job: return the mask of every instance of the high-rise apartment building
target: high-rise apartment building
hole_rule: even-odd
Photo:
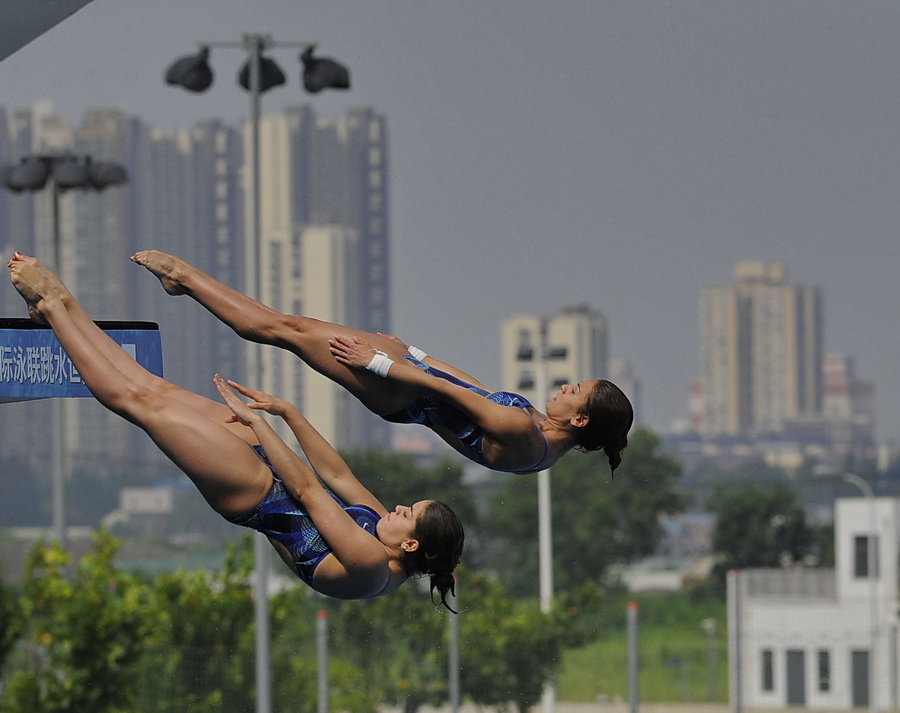
[[[149,320],[160,323],[166,376],[182,386],[212,396],[211,375],[217,372],[253,383],[245,362],[247,343],[190,299],[168,297],[153,277],[127,260],[135,250],[155,248],[184,257],[226,284],[245,290],[249,257],[245,252],[247,230],[249,157],[243,131],[216,121],[202,121],[189,129],[159,130],[115,108],[90,110],[74,125],[44,102],[28,110],[0,111],[0,164],[14,163],[29,153],[72,153],[123,164],[129,176],[126,186],[101,192],[69,190],[59,197],[63,274],[95,319]],[[379,331],[390,331],[386,119],[368,109],[356,109],[336,119],[317,117],[310,107],[297,107],[264,119],[261,126],[262,244],[262,298],[278,310],[306,314]],[[272,348],[266,351],[265,383],[260,385],[301,403],[310,419],[341,447],[388,445],[390,427],[330,383],[314,384],[320,377],[289,352]],[[104,461],[107,465],[139,468],[164,459],[141,432],[88,399],[70,399],[65,402],[68,443],[74,465]],[[51,190],[16,194],[0,189],[0,244],[7,254],[17,248],[52,262]],[[0,448],[7,458],[32,441],[35,424],[49,423],[46,401],[11,405],[0,414]],[[21,301],[11,288],[0,292],[0,303],[6,316],[25,316]],[[29,448],[28,458],[47,459],[47,450]]]
[[[582,304],[566,307],[551,316],[518,315],[505,320],[501,326],[501,377],[504,389],[519,393],[531,401],[540,410],[550,396],[564,384],[575,383],[588,379],[603,378],[608,375],[608,348],[607,325],[604,316],[587,305]],[[546,393],[538,394],[538,384],[542,344],[544,348],[546,372]]]
[[[387,138],[384,118],[367,109],[355,110],[338,119],[317,118],[309,107],[297,107],[262,120],[260,130],[261,196],[261,298],[275,309],[384,332],[390,331],[387,189]],[[282,350],[264,350],[263,367],[266,388],[292,397],[304,407],[309,418],[340,447],[355,446],[386,447],[389,443],[389,425],[349,399],[345,392],[302,365],[293,354]]]
[[[789,284],[784,266],[760,262],[743,262],[736,265],[734,286],[712,287],[703,290],[702,323],[704,370],[703,392],[705,403],[704,433],[709,436],[732,435],[758,435],[780,431],[786,419],[822,412],[822,305],[819,288]]]

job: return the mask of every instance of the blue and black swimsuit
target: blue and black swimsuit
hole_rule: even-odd
[[[429,427],[440,426],[448,428],[468,450],[473,461],[493,470],[505,470],[493,466],[486,462],[482,449],[483,430],[471,421],[469,416],[443,399],[426,393],[419,393],[415,400],[402,410],[382,416],[385,420],[396,423],[425,425]],[[491,392],[466,382],[405,354],[404,358],[430,375],[460,386],[479,394],[499,405],[517,408],[524,410],[533,407],[529,401],[519,394],[503,391]],[[537,429],[544,442],[544,451],[540,458],[531,466],[522,470],[506,471],[518,474],[526,474],[538,472],[544,468],[543,463],[547,456],[549,447],[543,432]]]
[[[290,553],[296,573],[302,581],[311,586],[316,567],[332,550],[321,534],[310,516],[288,492],[260,446],[252,446],[273,472],[273,485],[268,494],[251,513],[226,519],[231,523],[256,530],[281,543]],[[363,505],[348,505],[332,492],[326,491],[346,511],[357,525],[377,538],[376,526],[381,517],[370,507]]]

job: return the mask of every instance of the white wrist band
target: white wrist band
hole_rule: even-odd
[[[384,352],[376,351],[371,361],[367,364],[366,369],[384,378],[386,378],[391,367],[395,363]]]
[[[410,355],[417,360],[421,361],[428,356],[426,352],[413,346],[408,346],[408,351]]]

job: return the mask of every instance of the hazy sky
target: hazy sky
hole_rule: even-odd
[[[160,127],[187,127],[196,119],[217,116],[236,123],[248,113],[248,97],[234,82],[245,56],[238,50],[212,50],[216,82],[208,94],[194,95],[163,85],[162,75],[173,58],[194,51],[201,40],[239,40],[243,32],[269,32],[279,41],[310,41],[351,67],[353,91],[309,97],[299,88],[299,64],[292,49],[274,52],[291,83],[264,96],[263,113],[308,101],[324,116],[337,116],[350,106],[370,105],[388,117],[391,149],[391,194],[395,331],[421,347],[499,386],[499,321],[515,313],[552,313],[566,303],[587,302],[608,316],[612,356],[630,359],[644,387],[643,421],[660,428],[685,414],[689,381],[700,373],[699,304],[702,286],[731,283],[735,261],[753,259],[784,262],[793,281],[823,287],[827,349],[855,355],[860,375],[876,380],[880,435],[900,440],[900,239],[900,3],[767,0],[684,2],[352,0],[96,0],[0,64],[0,104],[11,110],[47,97],[75,125],[86,107],[117,106]]]

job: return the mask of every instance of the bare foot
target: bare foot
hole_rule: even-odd
[[[165,291],[171,295],[179,295],[186,294],[187,290],[182,286],[182,282],[187,275],[189,270],[188,264],[174,256],[154,250],[138,251],[131,257],[132,261],[145,267],[159,279]]]
[[[16,259],[15,257],[8,262],[11,282],[26,302],[29,315],[33,320],[39,323],[46,323],[47,321],[43,314],[46,303],[46,299],[51,291],[34,265],[22,259]]]
[[[72,294],[56,274],[36,258],[16,251],[11,261],[21,261],[34,267],[37,274],[43,280],[43,288],[49,293],[55,294],[64,304],[68,304],[73,298]]]

